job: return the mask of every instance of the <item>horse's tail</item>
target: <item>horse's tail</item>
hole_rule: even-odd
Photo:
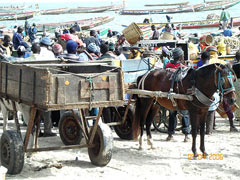
[[[133,139],[136,140],[137,140],[137,139],[140,134],[140,121],[141,119],[140,114],[141,108],[140,110],[141,106],[141,101],[139,97],[136,97],[136,101],[135,105],[136,105],[134,118],[133,119],[132,125],[133,135]]]

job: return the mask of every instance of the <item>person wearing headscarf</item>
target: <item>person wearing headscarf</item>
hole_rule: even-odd
[[[52,48],[53,52],[56,57],[61,56],[59,55],[63,54],[63,49],[61,45],[57,43],[53,45]]]
[[[162,49],[162,57],[161,57],[163,61],[163,68],[165,68],[165,66],[166,66],[169,61],[170,63],[170,59],[171,53],[166,46],[163,46]]]
[[[165,66],[166,70],[167,68],[176,69],[180,67],[184,67],[184,53],[182,49],[180,48],[176,48],[172,50],[172,53],[173,61],[171,61]],[[175,129],[177,122],[177,111],[174,111],[170,110],[169,113],[169,119],[168,134],[167,141],[171,141],[173,138],[173,134],[175,133]],[[188,134],[190,134],[190,123],[189,112],[186,110],[182,110],[180,111],[183,116],[182,119],[182,132],[185,136],[184,142],[187,142],[189,138],[188,139]]]
[[[98,59],[100,56],[100,47],[98,46],[94,43],[90,43],[87,47],[87,49],[88,53],[94,58],[92,59],[96,59],[94,60]]]

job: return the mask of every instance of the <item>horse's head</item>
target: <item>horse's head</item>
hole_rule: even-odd
[[[235,86],[234,88],[233,82],[236,81],[236,76],[234,72],[230,66],[226,65],[216,64],[216,77],[215,81],[216,79],[215,84],[218,88],[221,93],[227,100],[229,104],[230,105],[234,104],[236,101]]]

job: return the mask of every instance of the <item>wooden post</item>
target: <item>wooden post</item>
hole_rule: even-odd
[[[102,114],[103,107],[100,107],[99,110],[99,112],[97,116],[96,121],[93,127],[92,133],[91,134],[90,139],[88,144],[91,145],[92,145],[92,143],[96,133],[99,121],[100,118]]]
[[[129,98],[128,103],[126,109],[124,113],[124,118],[123,116],[122,124],[124,124],[126,120],[127,114],[130,107],[131,102],[133,95],[132,93]]]
[[[32,107],[31,110],[31,114],[30,119],[28,123],[27,130],[24,141],[24,151],[28,150],[27,149],[28,144],[29,140],[30,133],[32,132],[33,124],[34,126],[34,121],[37,109],[34,107]]]
[[[41,117],[40,119],[42,112],[43,111],[38,111],[36,122],[37,126],[35,138],[35,148],[37,148],[38,144],[38,136],[40,128],[40,121]]]
[[[72,111],[74,118],[77,123],[82,130],[84,136],[87,142],[88,138],[88,137],[85,131],[85,130],[79,121],[78,118],[73,109],[70,111]]]
[[[85,129],[86,134],[88,137],[89,139],[89,134],[87,122],[84,110],[83,109],[79,109],[81,121]]]

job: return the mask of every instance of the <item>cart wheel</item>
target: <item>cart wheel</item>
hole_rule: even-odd
[[[8,130],[4,132],[3,133],[1,137],[0,149],[1,151],[1,165],[7,168],[8,169],[7,173],[10,174],[18,174],[21,172],[24,165],[24,151],[23,142],[21,138],[20,134],[15,131],[9,130]]]
[[[163,107],[161,107],[158,113],[158,115],[156,115],[156,116],[153,120],[153,125],[156,130],[162,133],[167,133],[168,129],[168,128],[169,112]]]
[[[62,141],[65,145],[75,145],[80,144],[81,140],[83,136],[82,134],[82,130],[79,126],[75,119],[73,113],[68,111],[64,113],[64,114],[61,118],[59,122],[59,131],[60,137]]]
[[[128,140],[132,140],[133,139],[132,132],[132,128],[133,112],[133,106],[130,106],[129,110],[128,111],[125,123],[121,125],[115,126],[114,125],[114,129],[117,135],[122,139]],[[124,118],[124,113],[126,109],[126,106],[122,107],[119,107],[117,108],[119,115],[117,114],[115,114],[115,116],[114,121],[117,122],[122,121],[123,116]],[[120,114],[121,117],[119,117]]]
[[[100,123],[97,128],[97,130],[94,138],[93,143],[95,146],[92,148],[88,148],[88,151],[89,157],[92,163],[93,164],[97,166],[106,166],[110,161],[112,157],[113,138],[112,133],[110,128],[107,124],[101,123]],[[91,132],[92,134],[92,129]]]

